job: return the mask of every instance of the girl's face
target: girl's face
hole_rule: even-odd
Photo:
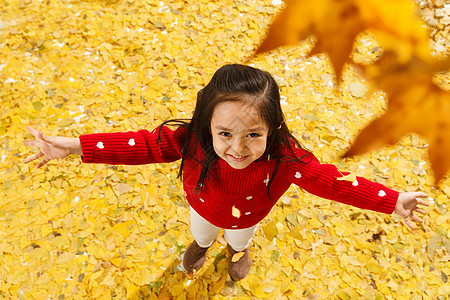
[[[221,103],[216,106],[213,112],[211,122],[211,130],[213,147],[218,156],[224,160],[232,167],[236,169],[241,169],[245,168],[264,154],[269,133],[269,128],[265,122],[260,118],[256,110],[244,102],[227,101]]]

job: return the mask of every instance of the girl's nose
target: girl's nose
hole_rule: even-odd
[[[230,148],[237,154],[242,154],[242,152],[246,147],[246,142],[245,138],[243,138],[237,137],[233,139],[232,143]]]

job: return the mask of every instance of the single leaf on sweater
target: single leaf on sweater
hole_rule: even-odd
[[[241,214],[240,210],[235,207],[234,205],[232,208],[232,215],[237,218],[240,218]]]
[[[340,177],[336,178],[337,180],[341,181],[343,180],[352,182],[352,183],[356,181],[356,175],[354,173],[350,173],[350,174]]]

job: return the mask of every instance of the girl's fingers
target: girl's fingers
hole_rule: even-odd
[[[417,204],[426,206],[430,206],[430,203],[424,200],[420,199],[416,199],[417,203]]]
[[[46,157],[44,157],[40,163],[39,161],[39,165],[38,163],[37,168],[39,168],[46,164],[49,160],[50,161],[51,160]]]
[[[30,132],[34,137],[35,135],[35,138],[38,138],[38,131],[32,127],[28,125],[26,126],[26,130]]]
[[[416,207],[415,212],[425,215],[426,213],[426,211],[422,209],[418,208],[417,209]]]
[[[48,142],[47,137],[48,136],[44,135],[42,131],[39,131],[38,135],[41,140]]]
[[[413,215],[415,214],[411,215],[411,219],[416,222],[421,223],[423,222],[423,220],[415,215]]]
[[[24,159],[23,162],[26,163],[30,162],[34,160],[43,156],[45,155],[41,152],[43,151],[40,151]]]
[[[411,229],[414,229],[414,227],[409,219],[407,218],[408,217],[404,218],[404,221],[407,226]]]
[[[426,193],[422,192],[417,192],[413,193],[416,194],[413,196],[417,197],[424,198],[428,196]]]
[[[22,145],[28,146],[32,146],[39,147],[40,145],[39,141],[35,140],[26,140],[22,142],[24,144]]]
[[[46,135],[41,131],[39,131],[28,125],[27,124],[26,128],[36,139],[37,140],[33,140],[23,141],[23,144],[27,146],[32,146],[41,147],[43,142],[48,144],[52,144],[52,143]],[[26,163],[37,159],[41,157],[43,157],[43,159],[38,163],[37,168],[41,167],[51,160],[50,158],[45,157],[41,149],[40,151],[24,159],[23,162]]]
[[[37,139],[38,139],[42,140],[46,142],[51,142],[48,140],[48,136],[47,136],[41,131],[39,131],[28,125],[27,124],[26,129]]]

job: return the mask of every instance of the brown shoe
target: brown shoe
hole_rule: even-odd
[[[235,254],[240,253],[232,249],[231,245],[227,245],[228,251],[229,251],[231,256],[230,259],[228,269],[230,276],[233,281],[237,281],[242,279],[245,278],[249,271],[251,264],[251,260],[248,250],[247,248],[243,251],[240,251],[244,253],[242,257],[237,261],[233,263],[232,259]]]
[[[187,272],[191,272],[194,270],[198,270],[202,267],[205,262],[206,258],[206,252],[209,247],[205,248],[200,247],[195,240],[191,243],[191,244],[187,249],[184,255],[183,261],[183,265]]]

